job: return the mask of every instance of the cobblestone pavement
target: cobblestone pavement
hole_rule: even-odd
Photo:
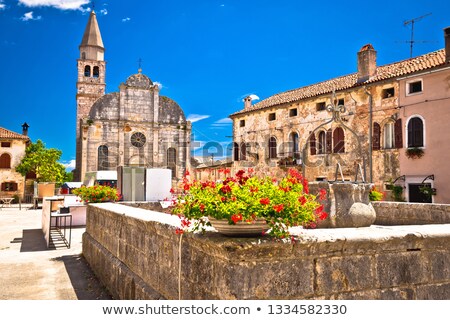
[[[33,210],[23,206],[20,211],[17,206],[0,208],[0,281],[1,285],[0,300],[109,300],[111,297],[95,276],[82,256],[82,235],[86,228],[72,228],[71,249],[66,248],[63,243],[55,243],[53,247],[47,248],[41,226],[41,209]]]

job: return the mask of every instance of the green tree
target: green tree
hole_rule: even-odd
[[[63,152],[54,148],[47,149],[41,140],[37,140],[36,142],[29,145],[26,149],[26,153],[21,162],[16,168],[16,171],[25,176],[30,172],[35,172],[38,182],[51,182],[62,183],[70,180],[70,178],[63,165],[58,162]]]

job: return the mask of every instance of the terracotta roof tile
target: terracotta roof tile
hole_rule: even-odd
[[[357,73],[350,74],[296,89],[276,94],[255,104],[248,109],[239,111],[230,116],[233,116],[267,108],[308,98],[330,93],[334,91],[339,91],[372,83],[410,74],[416,72],[422,71],[446,64],[445,59],[445,49],[436,51],[417,57],[390,64],[377,67],[376,75],[363,82],[358,82]]]
[[[14,139],[18,139],[29,140],[29,137],[24,135],[20,134],[14,132],[1,127],[0,128],[0,138]]]

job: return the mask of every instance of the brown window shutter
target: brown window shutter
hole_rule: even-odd
[[[380,141],[381,129],[380,125],[376,122],[374,122],[373,127],[373,133],[372,146],[372,150],[380,150]]]
[[[240,153],[239,149],[239,145],[238,143],[234,143],[234,161],[239,161],[239,153]]]
[[[5,191],[6,187],[6,183],[2,183],[1,186],[1,191]]]
[[[342,128],[339,127],[335,129],[333,133],[333,143],[334,147],[333,152],[336,153],[344,153],[345,151],[344,132]]]
[[[397,119],[395,122],[394,128],[395,144],[395,148],[402,148],[403,146],[402,132],[403,130],[402,125],[402,121],[401,119]]]
[[[245,143],[241,143],[241,160],[246,160],[246,153],[247,155],[246,145]]]
[[[316,140],[315,135],[314,133],[310,135],[310,154],[312,155],[316,155]]]
[[[326,133],[326,153],[332,153],[332,131],[330,128]]]

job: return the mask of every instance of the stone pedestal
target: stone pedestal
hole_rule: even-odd
[[[324,211],[329,214],[326,220],[322,221],[318,224],[318,228],[336,228],[359,227],[366,227],[371,225],[375,222],[376,215],[375,211],[369,201],[369,194],[373,184],[362,183],[356,184],[347,182],[330,184],[329,182],[323,181],[319,182],[312,182],[309,184],[310,194],[319,194],[320,189],[327,190],[327,199],[318,201],[324,205]]]

